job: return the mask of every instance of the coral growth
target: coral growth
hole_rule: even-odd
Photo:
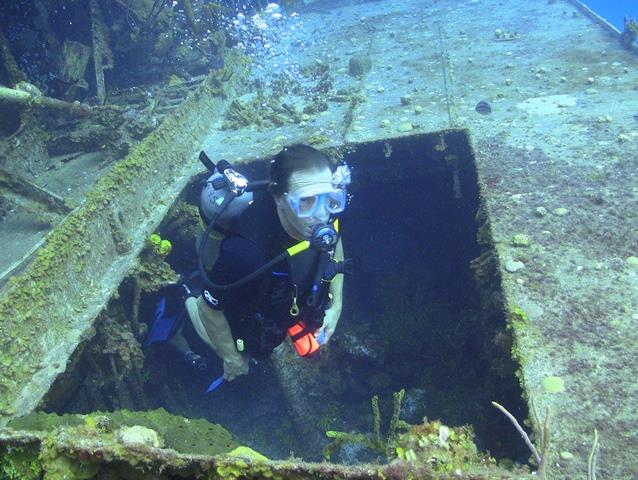
[[[111,468],[112,478],[163,478],[161,472],[168,468],[180,469],[188,465],[182,455],[216,455],[228,453],[239,447],[230,434],[220,426],[199,419],[191,420],[169,414],[163,409],[146,412],[131,412],[123,410],[116,412],[58,416],[54,414],[34,413],[11,422],[10,427],[22,431],[14,433],[14,438],[21,438],[22,446],[13,447],[7,440],[5,431],[0,438],[0,478],[9,480],[38,479],[43,477],[49,479],[89,479]],[[155,475],[144,473],[151,469]]]
[[[479,453],[473,440],[474,436],[472,429],[468,426],[456,427],[447,427],[437,420],[431,422],[425,421],[420,425],[411,426],[407,432],[399,435],[396,441],[395,454],[397,458],[407,460],[416,464],[426,464],[438,472],[453,472],[458,471],[467,472],[480,467],[487,467],[496,463],[489,455]]]
[[[75,428],[80,436],[95,436],[116,434],[122,429],[127,427],[140,426],[155,432],[164,443],[166,448],[170,448],[183,453],[212,455],[229,452],[238,446],[228,431],[219,425],[212,424],[203,419],[188,419],[170,414],[162,408],[156,410],[141,412],[134,412],[126,410],[120,410],[112,412],[95,412],[88,415],[71,414],[59,415],[40,412],[35,412],[24,417],[12,420],[8,426],[13,429],[46,432],[50,432],[60,427]]]
[[[439,420],[429,421],[425,418],[420,425],[410,425],[400,419],[401,407],[404,391],[394,393],[394,407],[386,438],[381,437],[381,420],[377,396],[373,397],[372,402],[374,417],[373,434],[338,432],[330,431],[325,434],[334,440],[324,451],[324,455],[327,459],[343,444],[357,444],[386,455],[392,469],[403,472],[395,478],[426,478],[426,477],[411,477],[403,465],[396,461],[404,461],[410,465],[409,470],[420,469],[429,472],[427,478],[434,478],[439,474],[452,473],[460,477],[465,474],[481,474],[494,475],[497,470],[495,460],[487,454],[480,453],[474,441],[474,434],[471,426],[451,427],[442,424]],[[501,472],[504,478],[508,476]]]
[[[628,49],[632,48],[635,43],[638,36],[638,22],[634,19],[629,19],[625,19],[624,29],[620,36],[620,41],[623,46]]]
[[[360,433],[354,433],[331,431],[326,432],[326,436],[334,440],[329,445],[324,448],[324,458],[329,459],[333,453],[345,443],[358,444],[382,454],[385,454],[389,460],[395,456],[394,451],[398,436],[399,430],[409,428],[408,424],[400,419],[401,406],[405,392],[403,389],[393,394],[393,412],[386,436],[382,439],[381,430],[381,418],[377,394],[371,400],[374,419],[372,436]]]
[[[139,264],[132,272],[132,276],[136,278],[142,291],[149,292],[157,291],[169,284],[177,282],[179,275],[164,261],[164,257],[169,254],[172,247],[171,243],[167,240],[160,239],[157,244],[148,249],[141,254]]]
[[[0,447],[0,477],[4,480],[36,480],[42,478],[42,468],[38,458],[38,454],[37,450],[31,447]]]

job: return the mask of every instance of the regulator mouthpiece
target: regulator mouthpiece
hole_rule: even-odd
[[[310,241],[311,247],[317,250],[328,252],[334,249],[338,240],[338,233],[335,228],[335,227],[329,224],[321,223],[314,227]]]

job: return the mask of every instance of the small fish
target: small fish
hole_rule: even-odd
[[[487,101],[483,100],[481,100],[476,104],[475,109],[479,114],[486,115],[491,113],[492,111],[491,106]]]
[[[633,116],[634,120],[638,121],[638,113],[635,113]]]

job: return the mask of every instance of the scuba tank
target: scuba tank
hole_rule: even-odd
[[[199,214],[205,225],[215,224],[214,231],[205,239],[206,243],[204,251],[205,258],[204,262],[205,268],[211,268],[222,238],[219,234],[226,234],[232,231],[232,225],[234,219],[239,218],[244,211],[253,201],[253,192],[247,192],[235,198],[232,202],[228,204],[225,210],[221,212],[221,207],[230,188],[225,176],[219,170],[208,158],[202,150],[200,154],[200,160],[212,173],[206,180],[200,193]],[[204,236],[197,240],[196,246],[198,253],[200,244],[204,241]]]
[[[230,225],[230,220],[243,212],[251,202],[253,191],[266,189],[270,181],[254,181],[249,183],[246,177],[235,171],[227,160],[220,160],[216,166],[202,150],[199,156],[200,160],[212,173],[202,191],[200,209],[203,218],[208,221],[208,225],[201,237],[198,249],[198,265],[200,276],[206,287],[214,291],[230,290],[244,285],[260,275],[288,256],[288,252],[283,253],[242,279],[227,285],[216,285],[208,277],[204,263],[204,259],[207,243],[214,229],[227,229]]]

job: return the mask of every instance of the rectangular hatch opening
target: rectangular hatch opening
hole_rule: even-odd
[[[331,443],[326,431],[355,432],[372,437],[375,419],[370,399],[377,395],[383,433],[389,428],[394,393],[404,390],[400,418],[412,424],[438,419],[451,427],[471,425],[478,448],[497,458],[526,462],[528,454],[514,429],[489,404],[493,400],[503,404],[521,421],[529,414],[515,373],[517,366],[511,358],[511,336],[506,327],[496,255],[491,242],[489,220],[482,209],[473,153],[467,131],[454,130],[352,145],[338,151],[353,169],[352,199],[341,221],[346,256],[357,259],[358,271],[346,279],[343,312],[336,334],[320,360],[309,361],[293,356],[289,348],[276,351],[271,360],[251,365],[251,373],[206,394],[207,385],[222,372],[221,362],[213,359],[207,372],[195,372],[163,345],[142,346],[161,294],[140,289],[139,275],[170,276],[170,270],[132,272],[95,324],[96,335],[79,348],[65,372],[56,381],[39,407],[42,411],[63,414],[86,414],[119,410],[163,410],[190,419],[204,418],[227,429],[238,444],[246,445],[272,459],[301,458],[310,461],[322,461],[324,448]],[[184,275],[193,270],[198,219],[197,202],[203,176],[192,181],[159,228],[159,235],[171,241],[174,249],[165,259],[173,270]],[[385,461],[385,456],[361,444],[346,443],[330,450],[332,462],[344,464]],[[236,166],[251,179],[264,179],[267,174],[267,161]],[[189,441],[178,444],[189,454]]]

